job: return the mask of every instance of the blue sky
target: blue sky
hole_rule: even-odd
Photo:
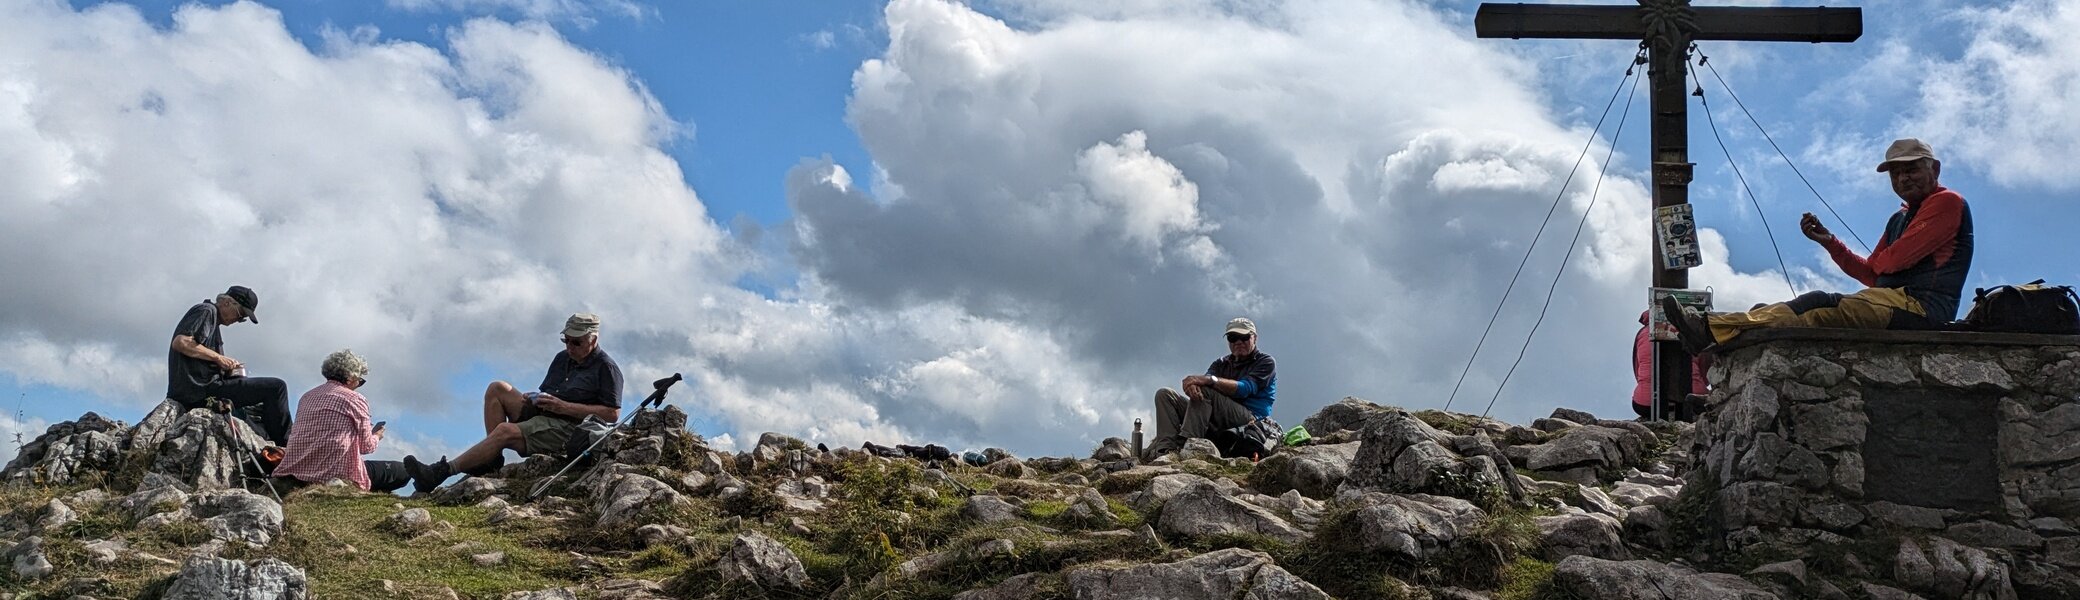
[[[478,394],[487,380],[537,381],[563,315],[589,309],[607,317],[606,345],[637,384],[677,370],[690,379],[674,396],[702,433],[738,444],[770,429],[834,444],[922,442],[1076,455],[1148,412],[1147,395],[1223,351],[1210,330],[1236,313],[1257,316],[1284,371],[1277,418],[1291,425],[1345,394],[1412,407],[1440,407],[1517,260],[1633,50],[1628,42],[1471,40],[1471,3],[1315,0],[1254,8],[1219,2],[1113,3],[1072,0],[631,3],[570,0],[288,1],[265,4],[33,3],[0,13],[0,66],[1,156],[17,173],[0,193],[12,280],[49,283],[0,293],[0,397],[20,400],[21,427],[36,429],[90,410],[134,420],[163,383],[163,336],[187,305],[235,282],[260,289],[267,324],[228,329],[228,353],[302,391],[317,383],[316,358],[348,345],[376,360],[370,397],[400,435],[378,455],[455,452],[474,439]],[[2079,181],[2055,158],[2075,149],[2080,46],[2049,33],[2080,20],[2080,1],[1953,4],[1920,0],[1867,9],[1865,39],[1849,45],[1705,43],[1702,50],[1850,226],[1872,243],[1898,201],[1870,166],[1894,136],[1924,136],[1946,157],[1943,181],[1972,200],[1980,243],[1971,285],[2080,278],[2069,235]],[[1585,237],[1528,359],[1492,411],[1521,422],[1563,405],[1622,415],[1630,385],[1625,352],[1644,293],[1646,96],[1642,87]],[[1707,264],[1692,281],[1721,291],[1722,307],[1789,296],[1760,218],[1766,217],[1800,290],[1850,286],[1795,228],[1799,212],[1825,213],[1706,72],[1704,90],[1762,210],[1739,191],[1698,105],[1692,104],[1693,201],[1707,234]],[[1485,405],[1522,342],[1611,140],[1607,126],[1461,394]]]

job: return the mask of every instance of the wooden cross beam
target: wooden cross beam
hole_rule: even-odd
[[[1687,70],[1691,41],[1735,41],[1854,42],[1862,33],[1861,8],[1761,7],[1692,7],[1689,0],[1637,0],[1639,6],[1482,3],[1474,19],[1478,38],[1618,39],[1642,40],[1648,50],[1654,207],[1686,205],[1693,164],[1688,161]],[[1658,342],[1655,354],[1656,394],[1663,399],[1680,400],[1690,390],[1690,361],[1679,342]],[[1688,288],[1687,269],[1665,269],[1657,228],[1652,282],[1655,287]]]

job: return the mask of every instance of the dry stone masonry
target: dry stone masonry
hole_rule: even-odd
[[[1712,409],[1698,424],[1690,493],[1710,502],[1711,525],[1726,545],[1838,564],[1858,545],[1897,548],[1890,556],[1857,556],[1857,562],[1892,579],[1892,586],[1930,598],[2080,598],[2075,525],[2080,519],[2080,337],[1915,332],[1786,331],[1746,336],[1723,352],[1711,372]]]

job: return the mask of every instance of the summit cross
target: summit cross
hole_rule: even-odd
[[[1653,203],[1656,208],[1687,204],[1693,166],[1688,159],[1688,126],[1686,84],[1689,58],[1693,41],[1853,42],[1862,35],[1861,8],[1692,6],[1689,0],[1637,0],[1638,6],[1482,3],[1475,16],[1477,38],[1617,39],[1640,40],[1648,53],[1650,92]],[[1682,399],[1689,391],[1690,363],[1679,342],[1657,342],[1654,354],[1655,394],[1662,399]],[[1659,230],[1655,228],[1652,286],[1666,288],[1688,288],[1687,269],[1668,269],[1660,258]],[[1656,401],[1654,407],[1670,406],[1674,402]]]

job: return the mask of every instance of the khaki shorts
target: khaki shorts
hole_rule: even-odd
[[[524,448],[519,452],[523,456],[530,456],[536,454],[562,454],[568,441],[578,427],[578,421],[544,414],[532,417],[519,422],[518,426],[523,434]]]

